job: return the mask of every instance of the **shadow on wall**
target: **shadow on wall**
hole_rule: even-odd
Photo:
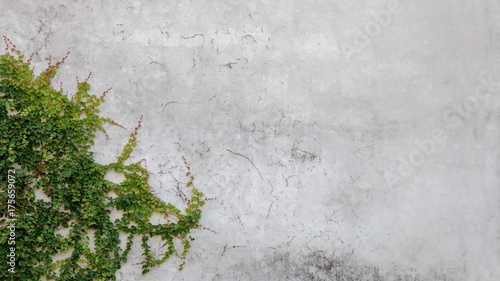
[[[265,257],[259,261],[234,265],[228,273],[219,273],[212,278],[211,281],[234,280],[293,280],[302,281],[306,280],[317,281],[321,280],[328,281],[425,281],[429,280],[438,281],[456,281],[465,280],[461,270],[455,269],[430,269],[425,272],[418,272],[412,269],[405,270],[395,268],[390,272],[383,272],[376,267],[358,263],[351,255],[345,255],[340,257],[330,256],[321,251],[315,251],[304,256],[294,255],[287,253],[281,254],[277,253],[274,255]],[[247,276],[242,279],[241,276]]]

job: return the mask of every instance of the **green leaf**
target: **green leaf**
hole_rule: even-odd
[[[149,172],[138,163],[128,165],[124,164],[137,145],[139,124],[131,133],[128,141],[115,163],[101,165],[95,162],[91,147],[98,130],[103,130],[103,122],[116,125],[112,119],[100,117],[97,107],[102,100],[90,93],[91,85],[86,82],[79,83],[74,98],[64,96],[64,91],[52,89],[51,80],[56,74],[61,62],[52,65],[38,75],[33,74],[31,64],[7,41],[7,53],[0,55],[0,116],[0,168],[4,171],[12,170],[11,164],[19,165],[21,169],[15,169],[16,199],[16,214],[18,218],[20,235],[16,241],[20,247],[17,280],[39,280],[44,276],[49,280],[112,280],[120,264],[128,262],[127,257],[137,236],[143,236],[144,275],[153,266],[162,262],[175,253],[174,238],[183,241],[196,225],[202,213],[198,208],[205,203],[199,199],[203,194],[193,188],[190,192],[192,202],[184,215],[172,204],[164,202],[150,192],[152,188],[148,183]],[[148,244],[148,239],[155,236],[161,238],[168,249],[164,257],[156,261],[152,253],[156,249]],[[166,224],[155,225],[149,222],[153,212],[160,212],[170,220]],[[113,183],[104,177],[111,170],[124,174],[125,180],[120,183]],[[111,219],[112,210],[120,210],[124,213],[121,219]],[[128,234],[126,248],[122,251],[120,233]],[[67,259],[53,261],[53,257],[63,253],[72,253]],[[11,276],[5,270],[0,273],[0,280],[10,280]],[[49,198],[42,200],[36,199],[35,192],[42,192]],[[181,256],[185,256],[190,246],[186,239]],[[7,194],[8,184],[0,185],[0,193]],[[194,179],[188,167],[189,187]],[[6,236],[0,236],[0,242],[6,242]],[[89,244],[94,243],[95,250],[90,251]],[[16,115],[8,115],[13,110],[19,111]],[[4,180],[5,174],[0,174],[0,181]],[[66,234],[59,234],[59,230],[64,230]],[[93,231],[93,242],[89,237]]]

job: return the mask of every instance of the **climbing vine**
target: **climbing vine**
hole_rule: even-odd
[[[204,195],[193,186],[194,178],[185,160],[187,181],[185,192],[180,191],[187,205],[183,210],[161,200],[153,193],[148,181],[150,174],[141,162],[130,163],[129,157],[137,143],[137,135],[142,122],[133,130],[127,143],[115,163],[104,165],[95,163],[91,149],[96,132],[104,130],[103,124],[119,125],[112,120],[99,115],[98,107],[104,100],[107,91],[100,96],[90,94],[90,85],[87,81],[77,83],[77,92],[70,97],[51,86],[51,81],[65,58],[50,65],[37,76],[31,68],[31,58],[27,58],[5,37],[6,53],[0,56],[0,246],[0,280],[116,280],[115,273],[125,262],[137,236],[142,242],[142,273],[146,274],[152,267],[161,263],[173,255],[181,258],[181,270],[192,239],[189,235],[192,230],[199,227],[201,208],[205,202]],[[149,240],[154,237],[163,241],[162,256],[153,255]],[[104,178],[109,173],[123,174],[124,180],[118,184]],[[152,216],[160,214],[167,222],[158,224],[152,223]],[[113,219],[111,213],[120,213],[121,217]]]

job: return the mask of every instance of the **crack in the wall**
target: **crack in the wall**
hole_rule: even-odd
[[[253,162],[251,159],[246,156],[242,154],[235,152],[232,151],[228,149],[225,149],[229,152],[235,155],[236,155],[246,158],[252,165],[257,171],[261,179],[264,180],[264,179],[260,171]]]

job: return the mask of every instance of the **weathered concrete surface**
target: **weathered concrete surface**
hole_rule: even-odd
[[[202,224],[216,232],[199,229],[184,271],[178,272],[176,258],[141,277],[139,265],[127,265],[118,273],[121,280],[500,280],[499,224],[500,152],[500,75],[500,2],[491,0],[465,1],[388,1],[307,0],[286,1],[218,0],[210,1],[16,1],[0,0],[0,30],[21,48],[33,54],[41,70],[50,55],[59,58],[72,51],[57,79],[71,92],[77,75],[82,80],[90,73],[95,94],[113,86],[101,113],[132,129],[141,115],[145,118],[135,159],[145,158],[153,175],[151,183],[163,199],[180,203],[176,195],[177,180],[182,181],[182,154],[191,162],[197,187],[216,199],[207,203]],[[100,135],[95,149],[99,162],[110,162],[117,154],[129,133],[110,127],[110,141]]]

